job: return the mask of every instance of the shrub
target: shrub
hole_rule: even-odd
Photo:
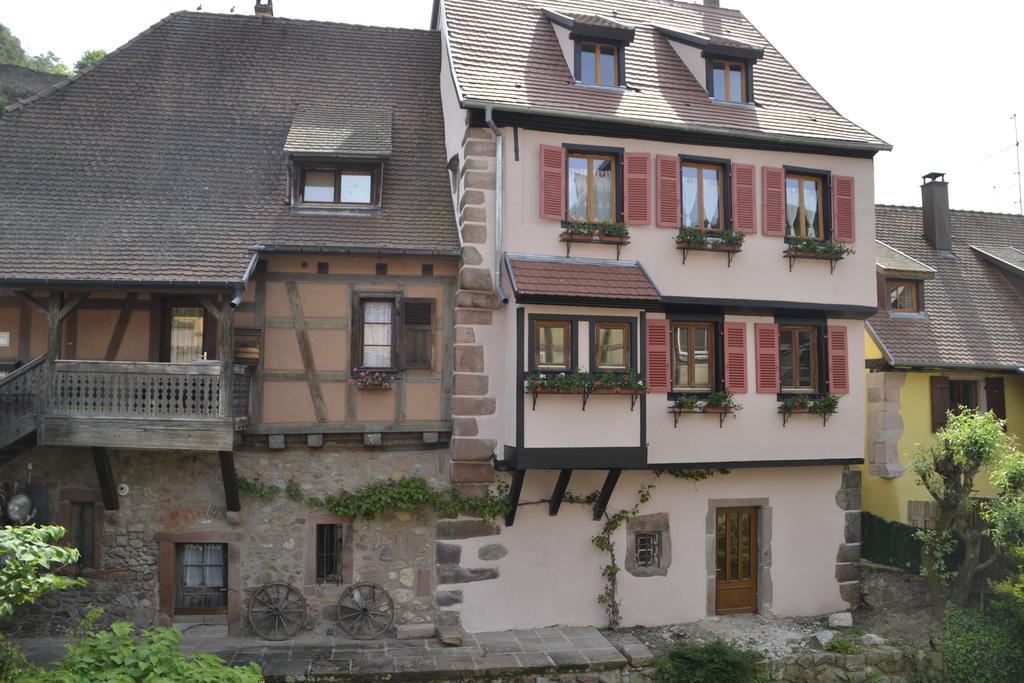
[[[855,643],[849,640],[834,638],[826,645],[825,649],[830,652],[852,655],[860,654],[860,650]]]
[[[949,680],[955,683],[1015,683],[1024,680],[1024,650],[1018,645],[1021,634],[1010,622],[983,614],[977,610],[954,608],[945,618],[942,651]]]
[[[65,529],[59,526],[7,526],[0,529],[0,620],[12,617],[16,607],[33,602],[47,592],[82,585],[83,580],[62,576],[52,572],[57,569],[76,563],[79,558],[79,550],[55,545],[65,535]]]
[[[898,522],[889,521],[865,511],[861,512],[862,529],[862,555],[864,559],[886,565],[921,572],[921,541],[915,537],[915,528]]]
[[[668,683],[704,683],[713,681],[717,683],[759,683],[767,678],[760,664],[763,658],[760,653],[744,650],[721,640],[699,645],[680,643],[674,645],[659,658],[656,664],[656,676],[658,680]]]

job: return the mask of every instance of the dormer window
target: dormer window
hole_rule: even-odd
[[[625,87],[625,47],[632,42],[635,36],[635,27],[621,22],[611,16],[578,14],[566,14],[545,9],[544,14],[549,20],[572,76],[573,82],[580,85],[620,88]]]
[[[368,208],[378,206],[380,202],[380,171],[382,166],[378,163],[357,162],[323,163],[311,162],[301,164],[299,169],[297,194],[298,203],[305,206],[316,206],[346,208]]]
[[[888,279],[886,283],[886,300],[889,311],[896,313],[917,313],[921,311],[920,300],[920,282],[913,280],[900,280]]]
[[[579,68],[576,79],[581,83],[589,85],[616,86],[620,85],[619,72],[619,49],[617,45],[596,42],[578,41],[579,47]]]
[[[711,62],[712,82],[710,93],[714,99],[722,101],[742,103],[747,101],[747,70],[745,62],[715,60]]]

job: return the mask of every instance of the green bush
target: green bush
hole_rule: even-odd
[[[1024,649],[1018,645],[1022,632],[1011,622],[970,609],[954,609],[945,618],[942,651],[949,680],[954,683],[1018,683],[1024,679]]]
[[[852,655],[860,654],[860,650],[853,641],[838,638],[834,638],[826,645],[825,649],[830,652]]]
[[[206,653],[198,653],[188,658],[179,650],[180,635],[175,629],[155,627],[138,631],[130,622],[116,622],[109,628],[88,635],[66,646],[68,654],[54,669],[46,670],[29,667],[20,675],[12,679],[21,683],[73,683],[86,680],[95,683],[118,683],[167,681],[197,683],[256,683],[264,680],[259,665],[253,662],[243,667],[231,667],[220,658]]]
[[[908,525],[884,519],[862,510],[862,543],[861,550],[863,558],[880,564],[907,569],[917,572],[921,570],[921,541],[914,536],[916,529]]]
[[[695,645],[683,643],[675,644],[660,657],[656,664],[656,675],[658,680],[667,683],[759,683],[768,679],[760,664],[764,657],[759,653],[742,649],[720,640],[701,645]]]

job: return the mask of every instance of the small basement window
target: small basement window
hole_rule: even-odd
[[[342,583],[342,551],[343,545],[342,526],[338,524],[316,524],[316,583]]]
[[[920,311],[919,282],[912,280],[887,280],[887,304],[890,311],[900,313],[915,313]]]
[[[712,81],[711,94],[714,99],[721,101],[743,103],[748,101],[748,71],[747,64],[737,61],[715,60],[711,64],[711,71]]]
[[[635,563],[637,568],[660,568],[661,549],[661,534],[657,532],[652,533],[640,533],[636,534],[635,543]]]
[[[312,206],[328,206],[362,208],[377,206],[380,202],[380,164],[355,162],[338,164],[316,163],[304,164],[299,168],[297,195],[300,204]]]

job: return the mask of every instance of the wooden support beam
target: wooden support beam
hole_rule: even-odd
[[[559,510],[569,483],[573,469],[562,469],[560,473],[551,497],[549,504],[549,516],[556,516]]]
[[[230,300],[228,296],[224,296],[221,303],[221,307],[218,314],[220,333],[220,344],[219,355],[221,368],[221,414],[226,417],[235,417],[232,413],[233,409],[234,357],[234,321],[233,312],[230,307]]]
[[[126,332],[134,309],[138,294],[133,292],[126,295],[124,306],[120,312],[110,341],[107,348],[103,359],[107,361],[112,361],[116,360],[118,354]]]
[[[58,314],[58,322],[62,321],[84,301],[88,298],[90,294],[89,292],[75,294],[60,310]]]
[[[505,526],[510,527],[513,525],[518,506],[526,470],[515,470],[509,492],[510,508],[505,517]]]
[[[303,365],[304,374],[311,398],[317,423],[326,423],[328,419],[325,402],[320,384],[316,376],[316,369],[311,344],[297,287],[295,282],[285,282],[294,330],[296,334]]]
[[[222,322],[222,312],[215,301],[211,298],[207,297],[196,297],[199,302],[210,314],[218,323]]]
[[[621,473],[621,469],[610,469],[606,478],[594,507],[593,520],[599,520],[603,517],[610,499]]]
[[[119,510],[119,498],[117,492],[117,488],[106,448],[100,447],[92,447],[92,453],[104,507],[108,511]]]
[[[232,451],[220,451],[219,455],[222,479],[223,483],[227,510],[231,512],[238,512],[241,510],[238,484],[236,472],[234,464]]]
[[[45,318],[49,316],[49,312],[45,306],[44,306],[30,294],[27,291],[14,291],[15,296],[16,296],[38,312]]]
[[[45,391],[44,402],[48,405],[54,395],[56,379],[56,361],[61,357],[61,325],[59,313],[61,309],[63,294],[56,292],[50,292],[49,301],[49,310],[47,315],[48,333],[46,364]]]

